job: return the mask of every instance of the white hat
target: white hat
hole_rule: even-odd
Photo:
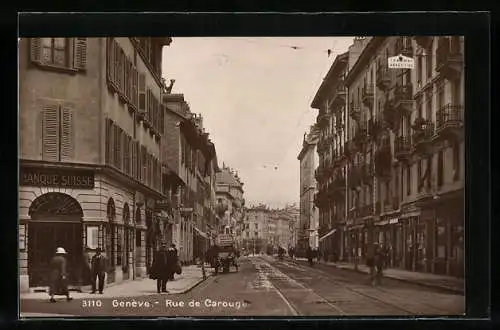
[[[59,246],[56,250],[56,254],[67,254],[67,253],[64,248],[60,247]]]

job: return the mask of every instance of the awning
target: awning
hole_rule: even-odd
[[[318,240],[320,241],[320,242],[336,232],[337,230],[338,229],[333,229]]]
[[[389,224],[395,224],[399,222],[399,218],[394,218],[389,220]]]
[[[198,229],[199,228],[194,227],[194,228],[199,235],[207,239],[209,239],[209,236],[205,233]]]

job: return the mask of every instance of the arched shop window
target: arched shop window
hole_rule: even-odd
[[[111,268],[116,265],[116,234],[115,230],[116,226],[115,219],[116,215],[115,206],[114,200],[110,197],[107,204],[107,219],[108,221],[106,225],[105,235],[106,239],[105,244],[105,251],[107,255],[106,259],[109,267]]]

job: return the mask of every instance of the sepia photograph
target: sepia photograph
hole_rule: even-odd
[[[465,187],[466,171],[464,115],[466,95],[464,45],[466,37],[458,35],[420,36],[224,37],[171,37],[20,37],[18,46],[19,98],[19,302],[21,318],[58,317],[169,317],[266,316],[287,317],[314,316],[462,316],[466,313],[465,294]]]

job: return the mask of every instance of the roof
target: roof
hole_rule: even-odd
[[[216,174],[216,184],[219,184],[230,185],[230,186],[242,188],[242,183],[238,182],[234,175],[232,174],[229,168],[222,168],[219,173],[218,171]]]
[[[359,73],[369,62],[368,60],[375,54],[374,52],[382,43],[387,37],[373,37],[362,51],[356,62],[353,66],[349,71],[345,79],[346,84],[349,85]]]
[[[336,82],[337,78],[336,74],[341,72],[348,65],[349,53],[348,51],[337,56],[334,61],[327,74],[323,80],[311,104],[311,107],[317,109],[321,107],[322,100],[324,95],[327,91],[330,86]]]

